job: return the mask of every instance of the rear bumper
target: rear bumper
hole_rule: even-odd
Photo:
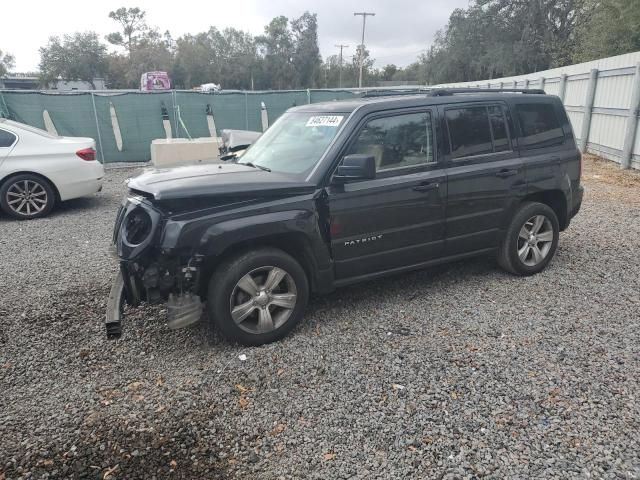
[[[569,213],[569,219],[573,218],[579,211],[581,207],[583,199],[584,193],[584,188],[581,184],[574,193],[573,198],[573,203],[571,211]]]
[[[105,174],[103,166],[98,162],[82,162],[72,176],[69,172],[65,172],[57,178],[53,178],[58,188],[60,195],[62,201],[92,195],[100,191],[103,185]]]

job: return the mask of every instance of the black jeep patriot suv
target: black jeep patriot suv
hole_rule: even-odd
[[[130,193],[118,214],[113,236],[121,266],[109,298],[106,322],[108,337],[120,337],[124,303],[136,306],[140,302],[167,302],[169,326],[174,328],[196,322],[207,307],[210,319],[227,338],[251,346],[281,339],[302,319],[310,292],[328,292],[338,286],[491,252],[504,269],[516,275],[532,275],[544,269],[556,251],[560,231],[566,229],[582,203],[581,157],[561,100],[537,90],[485,91],[442,89],[416,95],[391,96],[307,105],[288,110],[239,158],[223,163],[147,171],[129,182]]]

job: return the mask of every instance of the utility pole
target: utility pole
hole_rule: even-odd
[[[365,36],[366,16],[374,16],[377,14],[370,12],[354,12],[354,16],[362,16],[363,20],[362,27],[362,41],[360,46],[359,59],[359,88],[362,88],[363,71],[364,53],[364,40]]]
[[[343,87],[342,86],[342,75],[343,55],[343,48],[348,48],[349,46],[350,45],[337,44],[339,45],[334,45],[335,47],[340,48],[339,61],[339,88]]]

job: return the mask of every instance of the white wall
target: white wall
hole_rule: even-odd
[[[636,99],[640,98],[640,78],[636,78],[636,67],[640,62],[640,51],[626,54],[534,73],[526,75],[470,82],[437,85],[437,87],[518,88],[539,88],[544,78],[544,89],[547,94],[560,95],[564,75],[566,74],[564,94],[562,98],[579,145],[584,145],[582,139],[585,116],[590,113],[590,126],[587,137],[586,150],[618,162],[622,160],[625,140],[634,142],[629,165],[640,170],[640,123],[637,119],[640,105],[632,103],[635,91]],[[587,96],[589,91],[590,73],[592,69],[598,70],[595,82],[595,94],[592,108],[586,113]]]

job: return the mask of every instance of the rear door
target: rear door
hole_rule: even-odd
[[[327,187],[331,222],[331,243],[335,264],[335,277],[338,282],[419,264],[441,256],[444,249],[444,204],[446,197],[446,174],[436,155],[434,121],[436,117],[436,109],[423,108],[414,110],[373,115],[364,119],[341,156],[357,153],[374,155],[376,162],[376,178]]]
[[[484,102],[480,103],[460,104],[441,107],[443,130],[445,134],[448,185],[446,221],[447,240],[446,255],[454,255],[489,249],[497,245],[508,222],[513,207],[526,193],[525,173],[523,163],[513,145],[513,125],[507,105],[501,102]]]
[[[565,132],[561,119],[564,117],[559,100],[555,106],[549,96],[527,96],[514,101],[514,113],[520,130],[518,140],[520,153],[526,166],[526,176],[529,193],[567,188],[563,184],[564,171],[567,165],[573,165],[573,178],[579,178],[579,167],[577,150],[574,142],[570,140],[572,133],[567,121]]]

